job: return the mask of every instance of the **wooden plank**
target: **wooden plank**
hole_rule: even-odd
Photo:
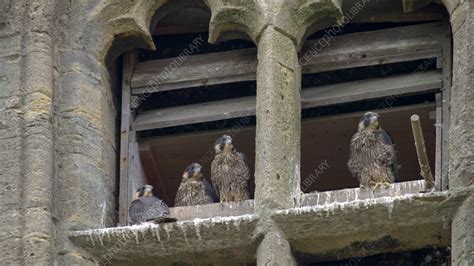
[[[387,4],[381,3],[381,1],[374,2],[377,6],[373,8],[363,8],[359,14],[351,20],[351,23],[380,23],[393,22],[397,23],[404,22],[416,22],[437,21],[443,19],[443,8],[440,6],[433,5],[414,12],[404,13],[400,11],[401,7],[395,8],[388,7]],[[396,2],[401,3],[400,1],[386,0],[388,1],[382,1],[386,3],[391,2]],[[355,0],[348,6],[352,7],[353,5],[359,1]],[[346,2],[344,0],[344,5]]]
[[[302,90],[302,108],[307,108],[316,107],[348,102],[381,98],[391,96],[409,95],[410,94],[434,90],[442,87],[441,72],[437,71],[431,71],[412,74],[397,75],[383,78],[379,78],[324,86]]]
[[[306,108],[323,106],[341,103],[380,98],[395,95],[405,95],[435,90],[442,87],[442,76],[440,71],[431,71],[421,73],[400,75],[383,78],[371,79],[323,86],[305,89],[301,92],[302,108]],[[197,104],[153,110],[139,114],[132,125],[133,130],[147,130],[157,128],[161,128],[219,120],[247,116],[255,115],[255,96]]]
[[[413,12],[420,9],[424,8],[433,2],[432,0],[403,0],[403,8],[404,12]]]
[[[452,79],[452,38],[450,24],[447,18],[444,22],[445,27],[444,27],[443,52],[443,81],[442,96],[443,110],[442,119],[443,127],[442,160],[442,179],[441,183],[442,185],[441,189],[445,190],[449,188],[449,181],[448,177],[449,175],[448,171],[449,167],[449,138],[450,116],[450,106]]]
[[[443,28],[441,23],[436,22],[412,26],[401,27],[383,30],[373,31],[345,35],[333,38],[328,44],[321,43],[321,40],[312,40],[305,43],[300,54],[300,62],[303,66],[303,73],[310,73],[347,68],[391,63],[416,60],[426,58],[437,57],[441,55],[442,39]],[[327,45],[321,49],[322,45]],[[422,32],[427,34],[420,34]]]
[[[441,56],[441,42],[443,30],[439,22],[431,23],[344,35],[332,38],[328,44],[319,45],[319,39],[306,42],[300,53],[300,60],[303,66],[303,73],[314,73],[323,71],[407,61]],[[243,81],[255,80],[257,63],[256,49],[243,49],[226,52],[196,55],[180,58],[157,60],[140,63],[137,66],[132,79],[132,93],[136,94],[158,92],[183,88]]]
[[[243,49],[226,52],[205,54],[184,57],[150,61],[138,64],[132,80],[133,94],[146,93],[178,89],[182,88],[219,84],[256,79],[256,68],[257,64],[256,57],[256,49]]]
[[[153,183],[154,187],[158,192],[162,199],[169,204],[172,203],[171,200],[166,191],[166,186],[163,179],[159,174],[157,161],[155,159],[152,151],[147,143],[139,143],[139,150],[140,158],[143,164],[144,170],[150,182]]]
[[[386,64],[417,60],[441,56],[441,50],[436,48],[434,49],[428,49],[416,52],[409,52],[389,53],[377,55],[374,53],[370,56],[366,53],[360,52],[360,58],[356,59],[350,58],[357,54],[352,54],[347,50],[339,55],[330,56],[323,58],[314,57],[307,63],[303,67],[303,74],[317,73],[327,71],[331,71],[349,68],[361,67]],[[320,59],[321,63],[317,64]]]
[[[197,123],[227,119],[239,117],[255,115],[255,108],[256,104],[254,96],[235,99],[211,102],[205,103],[160,109],[139,114],[132,126],[133,130],[146,130],[156,128],[160,128]]]
[[[130,85],[133,71],[138,58],[136,51],[124,53],[123,60],[122,92],[121,115],[120,150],[120,173],[119,206],[119,225],[126,225],[127,221],[129,201],[130,197],[129,192],[129,164],[130,160],[129,151],[129,142],[132,117],[131,100],[131,89]]]

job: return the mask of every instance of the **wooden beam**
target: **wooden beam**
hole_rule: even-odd
[[[329,85],[302,90],[302,108],[309,108],[336,104],[350,102],[375,99],[392,96],[396,97],[435,90],[441,88],[442,84],[441,77],[441,72],[437,71],[431,71],[412,74],[397,75],[383,78],[379,78]]]
[[[449,175],[448,171],[449,167],[449,138],[450,116],[450,111],[452,79],[452,35],[450,25],[448,21],[445,21],[443,44],[443,77],[442,100],[442,131],[443,129],[442,138],[442,155],[441,162],[442,160],[441,181],[441,189],[446,191],[449,187],[449,181],[448,177]]]
[[[418,159],[420,168],[420,175],[424,178],[426,191],[425,192],[431,191],[435,185],[434,178],[431,169],[426,148],[425,139],[423,135],[423,132],[420,120],[420,115],[414,114],[410,117],[412,128]]]
[[[176,58],[157,60],[140,63],[137,67],[132,80],[133,94],[156,92],[179,89],[189,87],[193,87],[242,81],[255,80],[256,76],[256,49],[242,49],[227,52],[204,54],[184,57],[180,59]]]
[[[402,0],[403,2],[403,11],[408,13],[411,12],[421,9],[427,6],[433,2],[432,0]]]
[[[303,66],[303,73],[312,73],[357,67],[393,63],[441,56],[442,38],[443,28],[441,23],[436,22],[424,24],[351,34],[341,36],[328,40],[327,44],[320,40],[314,40],[308,41],[304,44],[300,53],[300,62]],[[327,36],[331,36],[329,30]],[[422,32],[427,34],[420,34]]]
[[[131,98],[131,89],[130,85],[133,71],[138,58],[136,50],[124,54],[123,59],[122,93],[121,114],[120,149],[120,172],[119,205],[119,225],[126,225],[127,223],[128,209],[130,196],[129,189],[129,178],[130,158],[129,154],[130,148],[129,141],[130,143],[130,132],[132,119]]]
[[[303,66],[303,73],[315,73],[324,71],[416,60],[424,58],[441,57],[443,27],[440,22],[417,25],[344,35],[335,37],[324,43],[319,40],[312,40],[305,43],[300,54],[300,62]],[[132,94],[138,94],[150,93],[191,87],[244,81],[255,80],[257,63],[256,49],[243,49],[226,52],[196,55],[187,57],[157,60],[139,63],[133,76],[132,83]]]
[[[398,75],[389,77],[364,80],[317,87],[304,89],[301,94],[302,108],[306,108],[317,107],[349,102],[381,98],[391,96],[407,95],[436,90],[441,88],[442,84],[442,75],[440,71],[430,71],[422,73]],[[255,96],[234,99],[182,106],[176,107],[166,108],[145,112],[138,115],[132,126],[133,130],[145,130],[220,120],[239,117],[255,115]]]
[[[391,22],[396,23],[411,22],[415,22],[438,21],[443,19],[443,10],[442,6],[431,5],[419,10],[415,11],[416,12],[405,13],[399,10],[403,8],[392,8],[387,6],[386,2],[397,2],[392,0],[382,2],[382,1],[373,2],[377,4],[377,7],[371,8],[366,8],[362,9],[360,13],[351,20],[351,23],[384,23]],[[357,1],[353,1],[353,3],[348,7],[353,7]],[[350,14],[346,9],[345,12]]]
[[[190,124],[234,118],[255,115],[255,108],[256,104],[254,96],[228,100],[205,103],[167,108],[150,111],[138,115],[137,118],[133,124],[132,128],[137,131],[158,128],[162,128]]]

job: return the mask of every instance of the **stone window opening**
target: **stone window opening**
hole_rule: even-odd
[[[232,32],[219,44],[209,44],[208,26],[211,16],[209,10],[199,7],[188,7],[171,13],[160,20],[153,31],[153,40],[157,49],[153,51],[141,49],[124,54],[124,86],[129,86],[129,91],[123,91],[126,96],[122,95],[122,108],[130,107],[130,111],[122,113],[122,119],[121,180],[121,187],[119,216],[121,225],[127,225],[128,207],[134,191],[145,184],[151,184],[155,189],[155,196],[165,201],[171,209],[172,215],[181,220],[197,218],[208,218],[214,215],[226,216],[252,213],[255,184],[253,172],[255,157],[255,115],[252,111],[232,113],[240,104],[255,110],[255,98],[256,88],[255,73],[239,74],[245,69],[256,69],[256,47],[246,36]],[[216,206],[206,206],[202,210],[195,206],[173,208],[177,191],[185,168],[193,162],[202,164],[204,177],[210,182],[210,167],[214,154],[214,141],[224,134],[232,135],[237,151],[246,154],[252,172],[249,183],[251,199],[240,204],[229,203],[223,208]],[[131,73],[126,72],[132,67]],[[227,211],[227,207],[234,209]]]
[[[451,41],[449,23],[442,19],[402,23],[350,23],[341,28],[330,27],[313,33],[302,46],[298,56],[302,69],[302,106],[301,171],[300,188],[303,193],[311,193],[323,204],[331,202],[339,195],[345,199],[351,188],[358,190],[359,184],[357,178],[352,176],[347,166],[351,138],[356,131],[359,120],[366,111],[377,111],[381,116],[382,128],[391,134],[394,141],[399,167],[399,182],[409,182],[420,190],[424,190],[415,146],[410,120],[412,114],[420,115],[431,170],[435,179],[435,188],[439,191],[448,189],[447,166],[447,135],[449,124],[449,96],[451,69]],[[332,196],[326,192],[338,190],[331,201],[325,202],[320,196],[328,200]],[[395,191],[389,192],[374,191],[374,194],[389,195]]]

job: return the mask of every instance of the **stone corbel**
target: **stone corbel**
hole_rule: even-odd
[[[308,30],[319,21],[327,20],[330,19],[336,23],[341,24],[343,20],[342,4],[342,0],[300,0],[291,8],[291,12],[290,14],[292,23],[285,24],[281,21],[279,26],[289,34],[293,35],[297,45],[297,47],[301,47],[301,43],[303,43],[308,34]],[[320,28],[321,29],[327,26],[322,24]],[[276,20],[277,22],[282,20]]]
[[[236,36],[224,36],[224,32],[238,32],[247,34],[252,41],[256,42],[259,33],[263,27],[265,18],[265,16],[262,11],[262,1],[248,1],[226,0],[205,0],[206,4],[211,8],[212,15],[209,27],[209,43],[216,43],[227,39],[236,38]],[[244,38],[248,36],[239,36],[237,37]]]
[[[124,45],[124,51],[113,51],[118,55],[131,48],[137,48],[156,49],[149,29],[151,20],[155,11],[164,4],[167,0],[161,0],[151,1],[142,0],[131,2],[125,1],[119,5],[102,6],[100,9],[92,10],[88,19],[88,24],[91,24],[83,41],[84,48],[94,54],[98,60],[104,61],[114,41],[122,38],[133,43]]]

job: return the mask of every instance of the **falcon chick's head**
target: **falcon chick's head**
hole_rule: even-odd
[[[136,199],[142,197],[153,197],[153,186],[147,184],[147,185],[144,186],[136,190],[134,197]]]
[[[223,152],[229,152],[233,151],[234,147],[232,143],[232,140],[231,136],[227,135],[223,135],[223,136],[216,140],[214,148],[215,148],[215,153],[218,154],[222,153]]]
[[[366,130],[376,130],[380,129],[380,124],[379,119],[380,121],[380,115],[374,112],[366,112],[362,117],[358,125],[359,131]]]
[[[190,165],[184,170],[183,175],[182,177],[185,179],[191,179],[202,180],[203,176],[201,170],[202,170],[202,166],[200,164],[196,163],[193,163]]]

